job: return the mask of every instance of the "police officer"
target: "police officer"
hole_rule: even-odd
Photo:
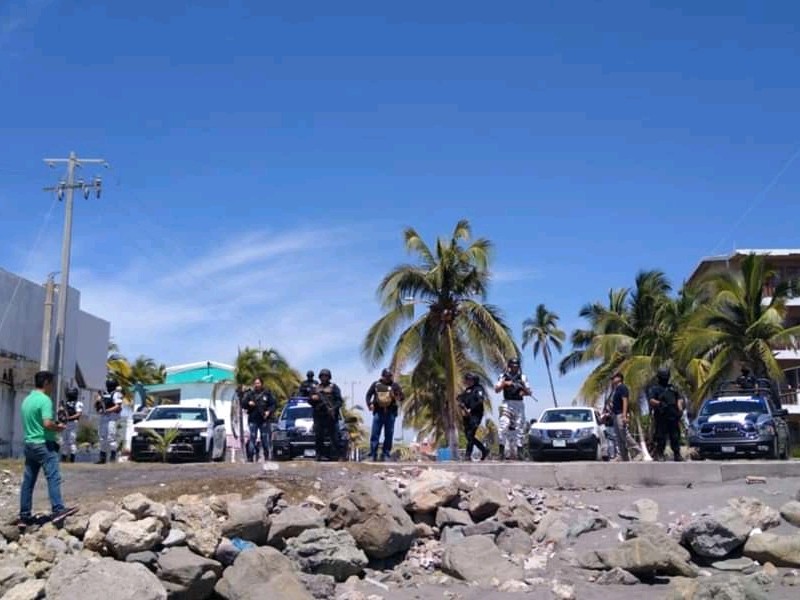
[[[83,404],[79,398],[79,390],[76,388],[68,388],[65,393],[65,398],[62,402],[62,406],[59,412],[59,421],[65,424],[66,428],[62,433],[62,452],[61,456],[62,462],[68,461],[74,464],[77,451],[77,435],[78,423],[82,415],[84,409]]]
[[[373,414],[370,442],[370,457],[372,461],[377,461],[377,454],[381,433],[383,432],[382,456],[385,461],[390,459],[394,432],[394,426],[398,413],[399,407],[403,400],[404,396],[401,386],[393,380],[393,372],[389,369],[382,369],[381,378],[371,384],[367,391],[365,399],[367,406]]]
[[[99,395],[95,406],[100,414],[100,422],[99,433],[101,448],[98,464],[104,464],[108,461],[113,462],[117,459],[117,427],[121,412],[124,397],[121,388],[113,378],[106,381],[106,392]]]
[[[684,400],[680,393],[670,382],[670,371],[666,368],[660,368],[657,373],[657,381],[648,391],[649,406],[652,410],[655,429],[656,460],[664,461],[664,452],[668,438],[675,462],[682,461],[680,449],[680,423],[684,408]]]
[[[505,446],[509,445],[509,452],[512,457],[517,457],[523,442],[523,433],[525,421],[525,415],[524,396],[532,395],[525,375],[521,372],[520,361],[516,358],[510,358],[507,363],[507,369],[499,378],[494,388],[495,392],[502,392],[503,398],[500,408],[500,424],[499,433],[500,441],[499,452],[501,461],[505,459]]]
[[[309,401],[313,408],[313,414],[316,454],[316,460],[321,461],[326,458],[333,461],[338,460],[340,452],[338,431],[337,429],[339,414],[343,401],[339,387],[330,380],[332,376],[329,369],[322,369],[319,373],[319,383],[312,392]],[[325,452],[325,441],[329,441],[329,451]]]
[[[476,433],[481,424],[484,413],[484,405],[486,398],[486,393],[476,374],[467,372],[464,377],[466,388],[459,397],[459,404],[462,411],[464,429],[467,442],[465,460],[472,461],[473,448],[480,450],[482,462],[487,458],[489,451],[483,443],[476,438]]]
[[[306,372],[307,378],[300,385],[298,391],[298,396],[305,398],[310,398],[313,391],[319,383],[314,377],[314,370],[310,370]]]
[[[248,460],[255,463],[258,459],[259,446],[256,441],[260,436],[260,446],[263,452],[264,460],[272,460],[271,426],[277,406],[277,402],[271,392],[264,386],[261,377],[255,377],[252,389],[247,392],[245,399],[245,409],[248,414],[249,437],[248,444]]]

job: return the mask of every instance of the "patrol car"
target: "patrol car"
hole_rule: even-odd
[[[688,430],[689,444],[701,458],[713,456],[725,457],[748,456],[759,456],[776,459],[787,459],[791,452],[790,432],[785,418],[788,413],[781,407],[778,395],[771,381],[766,379],[758,379],[743,385],[738,381],[727,382],[720,386],[713,396],[704,401],[695,419],[691,421]]]
[[[313,408],[309,403],[307,398],[295,397],[288,400],[272,433],[273,455],[276,460],[290,460],[296,457],[316,458],[316,450],[313,417]],[[337,428],[339,443],[339,457],[347,458],[349,450],[349,437],[345,421],[340,414],[337,424]],[[330,445],[327,441],[326,447]]]
[[[163,436],[168,430],[177,429],[178,433],[166,449],[168,458],[208,461],[223,461],[226,453],[226,433],[224,420],[218,418],[211,407],[179,405],[160,405],[151,409],[145,418],[134,425],[134,434],[132,438],[130,459],[134,461],[161,459],[161,454],[149,430]]]

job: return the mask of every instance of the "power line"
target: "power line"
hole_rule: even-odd
[[[739,217],[727,235],[721,239],[719,243],[711,250],[710,255],[714,256],[720,248],[743,222],[746,218],[759,203],[763,201],[766,196],[777,183],[784,174],[800,156],[800,148],[797,149],[784,164],[778,172],[763,189],[762,191],[757,194],[745,211],[741,213]]]

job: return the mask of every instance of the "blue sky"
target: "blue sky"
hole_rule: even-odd
[[[72,284],[82,290],[82,307],[111,321],[114,338],[131,357],[143,353],[170,364],[210,359],[232,361],[238,346],[262,344],[282,349],[299,369],[330,367],[346,393],[362,395],[373,375],[359,359],[358,344],[379,310],[373,295],[382,273],[406,259],[400,231],[411,224],[428,239],[448,233],[459,218],[469,218],[476,234],[496,242],[495,279],[489,300],[502,308],[519,341],[521,323],[541,301],[560,315],[566,331],[580,325],[576,312],[584,302],[604,298],[611,287],[630,286],[638,269],[661,268],[679,285],[701,257],[733,248],[799,247],[796,220],[800,182],[800,87],[800,7],[788,2],[534,2],[276,3],[211,1],[111,3],[91,0],[5,0],[0,7],[0,197],[4,226],[0,266],[40,281],[58,268],[63,207],[40,189],[59,179],[40,159],[75,152],[110,161],[103,198],[76,202]],[[550,403],[544,370],[527,351],[523,364],[541,401],[533,412]],[[555,379],[561,401],[572,400],[585,373]]]

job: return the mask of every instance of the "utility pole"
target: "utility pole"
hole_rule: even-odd
[[[55,273],[50,273],[45,284],[45,299],[43,328],[42,343],[40,363],[40,370],[47,370],[51,369],[51,336],[53,309],[55,286],[54,277]]]
[[[68,158],[47,158],[43,160],[50,168],[60,164],[67,164],[67,179],[61,181],[55,186],[43,189],[50,192],[56,192],[58,199],[62,200],[66,197],[64,226],[62,243],[61,270],[61,279],[59,287],[56,326],[56,365],[54,370],[56,375],[53,400],[56,407],[60,405],[63,395],[64,373],[65,339],[67,300],[69,290],[69,275],[73,212],[73,200],[75,188],[83,191],[84,198],[88,199],[90,192],[94,190],[98,199],[100,197],[102,181],[100,177],[94,177],[91,182],[85,182],[82,178],[75,181],[75,170],[86,164],[100,164],[108,167],[108,163],[103,159],[79,159],[75,152],[71,152]]]

